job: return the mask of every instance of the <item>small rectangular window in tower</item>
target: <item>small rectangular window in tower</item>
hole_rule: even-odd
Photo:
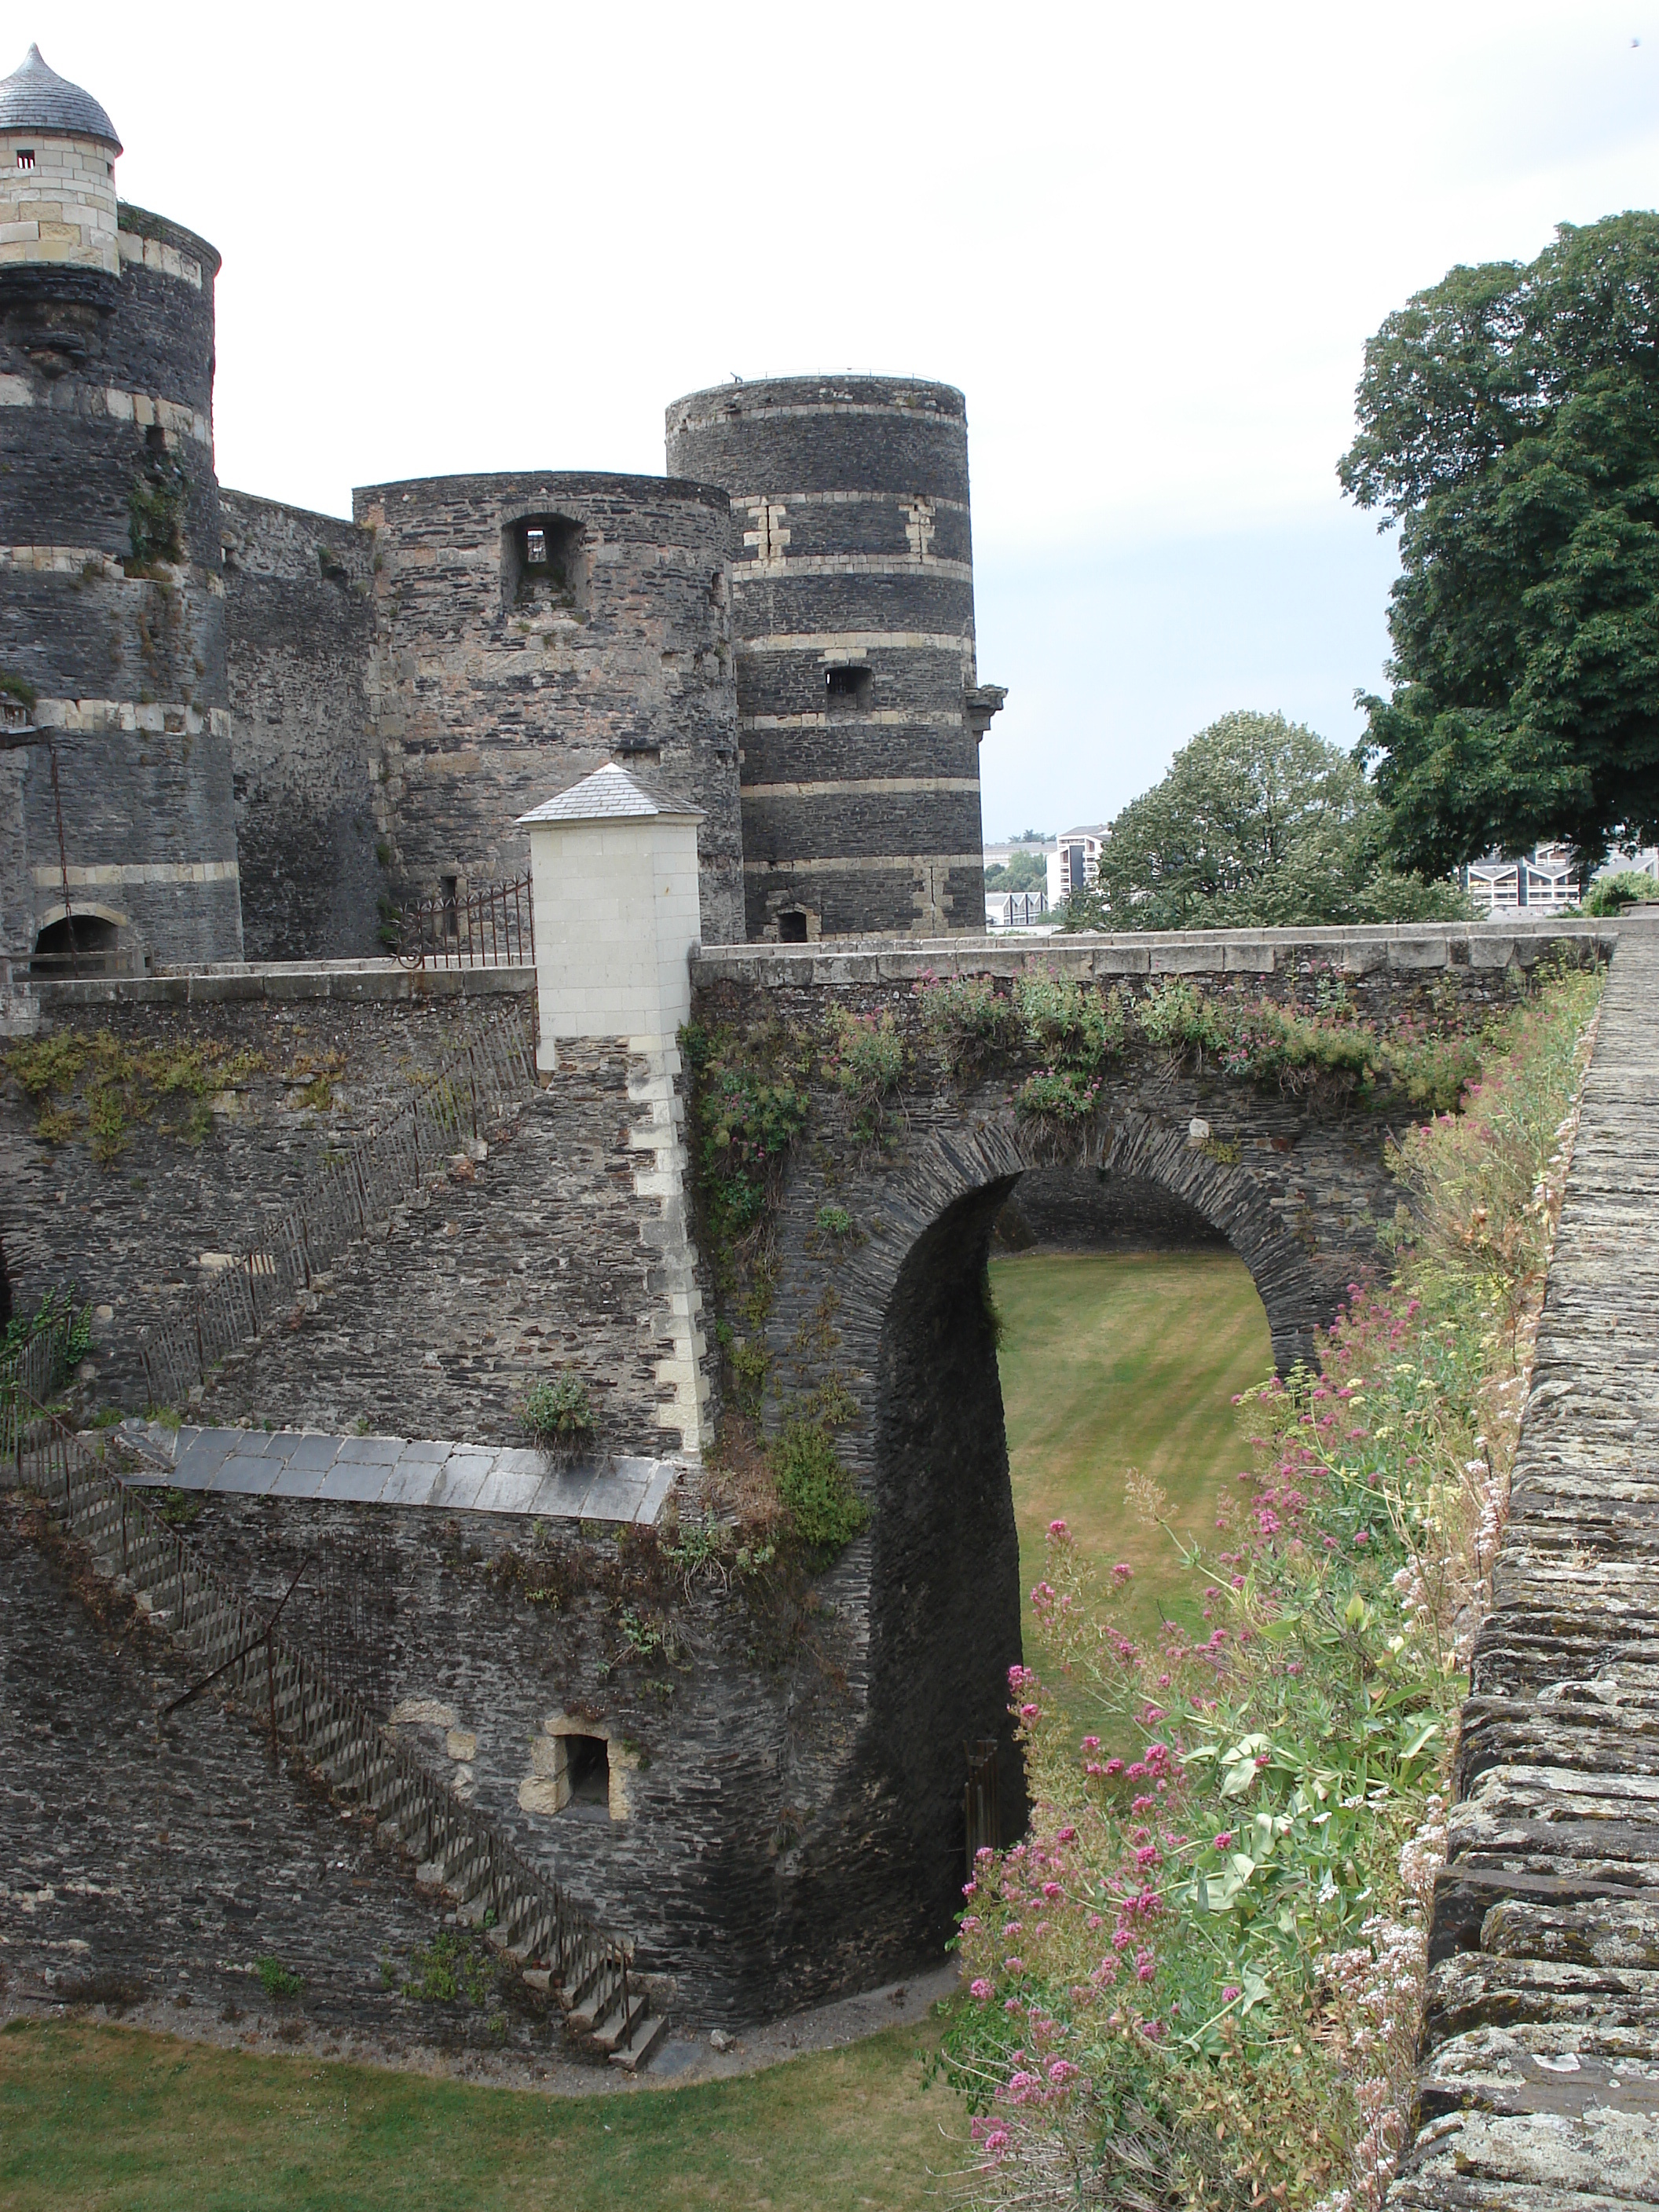
[[[447,939],[455,940],[459,936],[459,878],[452,874],[441,878],[441,908],[443,934]]]
[[[532,527],[526,532],[526,557],[528,565],[545,565],[548,561],[546,535],[543,529]]]
[[[21,171],[33,171],[37,164],[34,150],[27,149],[18,149],[16,155],[16,167]]]
[[[808,940],[808,917],[803,910],[787,910],[780,913],[778,918],[778,941],[786,944],[805,944]]]
[[[854,714],[867,709],[872,685],[872,672],[866,667],[859,665],[831,666],[826,670],[826,697],[828,710],[831,714]]]

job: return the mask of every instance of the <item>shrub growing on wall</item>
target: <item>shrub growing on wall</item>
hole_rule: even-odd
[[[868,1524],[869,1512],[836,1455],[830,1437],[817,1425],[798,1421],[785,1425],[773,1449],[772,1460],[779,1497],[800,1540],[811,1550],[824,1553],[838,1551]]]
[[[532,1384],[526,1392],[520,1406],[520,1417],[526,1430],[542,1444],[573,1445],[594,1430],[594,1417],[586,1385],[580,1376],[562,1374]]]

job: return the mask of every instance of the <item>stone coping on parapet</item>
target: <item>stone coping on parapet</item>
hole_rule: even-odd
[[[1045,936],[1037,945],[1013,945],[1006,934],[930,939],[849,937],[802,945],[696,946],[692,952],[692,981],[697,988],[729,981],[777,986],[896,981],[965,974],[1018,975],[1036,967],[1084,977],[1186,974],[1269,975],[1311,953],[1347,973],[1430,970],[1459,964],[1486,969],[1534,964],[1554,942],[1590,942],[1602,957],[1609,956],[1627,921],[1565,917],[1506,921]]]
[[[406,969],[395,961],[343,960],[301,963],[223,963],[171,966],[144,975],[40,980],[28,984],[29,992],[48,1010],[106,1005],[197,1005],[250,1001],[284,1002],[311,1000],[419,1003],[447,999],[528,995],[535,990],[536,973],[532,966]]]
[[[341,1504],[390,1505],[444,1511],[522,1515],[553,1520],[653,1525],[686,1464],[681,1461],[628,1456],[563,1462],[537,1449],[374,1435],[342,1436],[305,1431],[182,1426],[175,1431],[156,1422],[128,1419],[113,1434],[150,1465],[125,1479],[139,1486]]]

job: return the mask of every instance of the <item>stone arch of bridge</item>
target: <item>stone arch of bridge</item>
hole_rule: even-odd
[[[1064,1143],[1003,1119],[926,1134],[884,1183],[879,1224],[856,1255],[842,1305],[842,1358],[860,1383],[867,1419],[843,1443],[867,1486],[874,1511],[868,1540],[868,1752],[908,1832],[902,1850],[917,1922],[935,1942],[948,1936],[963,1878],[965,1746],[996,1740],[1005,1841],[1024,1826],[1025,1787],[1008,1712],[1007,1671],[1022,1656],[1018,1548],[986,1268],[996,1216],[1028,1169],[1063,1164],[1094,1167],[1158,1183],[1221,1232],[1249,1267],[1267,1313],[1277,1362],[1283,1369],[1311,1350],[1314,1329],[1332,1317],[1332,1278],[1283,1224],[1249,1168],[1221,1146],[1194,1141],[1189,1129],[1127,1111]]]

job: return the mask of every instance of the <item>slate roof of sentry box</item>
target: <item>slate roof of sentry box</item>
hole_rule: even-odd
[[[118,155],[123,149],[107,112],[88,93],[58,75],[44,61],[37,45],[32,45],[21,66],[0,84],[0,131],[37,131],[46,134],[86,137],[106,143]]]
[[[706,819],[702,811],[684,802],[652,791],[612,761],[565,791],[518,818],[519,823],[595,821],[654,817],[678,820]]]

